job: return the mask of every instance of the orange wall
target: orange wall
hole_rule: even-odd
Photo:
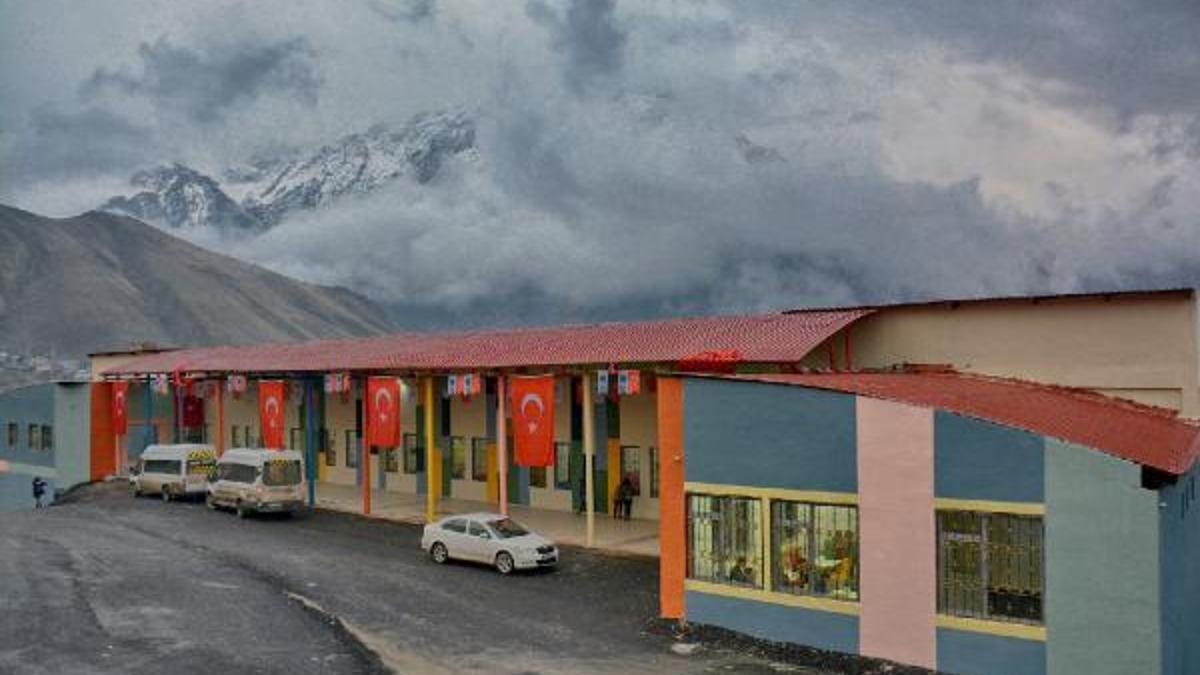
[[[92,480],[100,480],[116,472],[115,459],[115,442],[111,414],[111,384],[98,382],[91,387],[91,428],[90,432],[91,454],[91,471],[90,476]]]
[[[683,381],[677,378],[658,378],[657,391],[658,439],[660,451],[660,613],[662,617],[680,619],[684,617],[686,558],[685,538],[686,532],[684,492],[683,395]]]

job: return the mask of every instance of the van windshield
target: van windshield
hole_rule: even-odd
[[[293,460],[272,460],[264,463],[263,468],[263,484],[270,486],[294,485],[299,483],[301,478],[300,462]]]

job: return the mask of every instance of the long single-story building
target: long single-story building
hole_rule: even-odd
[[[429,519],[446,497],[558,510],[573,509],[583,487],[588,533],[623,477],[634,483],[634,517],[659,520],[663,616],[726,627],[770,639],[963,673],[1192,674],[1200,663],[1200,646],[1184,638],[1200,629],[1196,558],[1200,521],[1193,514],[1197,424],[1200,406],[1200,313],[1193,290],[1177,290],[955,301],[557,327],[404,334],[376,338],[95,355],[91,393],[91,475],[121,474],[147,443],[172,439],[211,441],[219,450],[260,442],[256,381],[285,379],[289,387],[286,445],[306,453],[311,489],[347,484],[360,488],[366,513],[379,491],[424,495]],[[506,382],[522,375],[555,376],[555,461],[547,468],[521,467],[511,461]],[[364,448],[363,384],[369,375],[402,380],[402,442],[393,447]],[[112,382],[128,387],[128,431],[117,437],[109,413]],[[484,384],[468,396],[453,386],[467,374]],[[1105,642],[1087,652],[1087,634]]]

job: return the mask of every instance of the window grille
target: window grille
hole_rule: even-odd
[[[689,494],[687,499],[688,515],[688,552],[687,568],[689,578],[723,584],[758,588],[762,588],[762,517],[760,500],[742,497]]]
[[[855,601],[859,599],[859,576],[858,509],[854,506],[820,504],[783,500],[771,500],[773,589],[782,592]]]
[[[938,542],[938,611],[944,614],[973,618],[1040,625],[1043,621],[1044,569],[1043,519],[1039,516],[943,510],[937,512]]]
[[[559,442],[555,444],[555,462],[554,466],[555,486],[560,489],[570,489],[570,458],[571,444],[566,442]]]

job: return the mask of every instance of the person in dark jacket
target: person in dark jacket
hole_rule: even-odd
[[[46,491],[47,483],[39,476],[35,476],[32,481],[32,492],[35,502],[35,508],[39,509],[43,507],[42,501]]]

